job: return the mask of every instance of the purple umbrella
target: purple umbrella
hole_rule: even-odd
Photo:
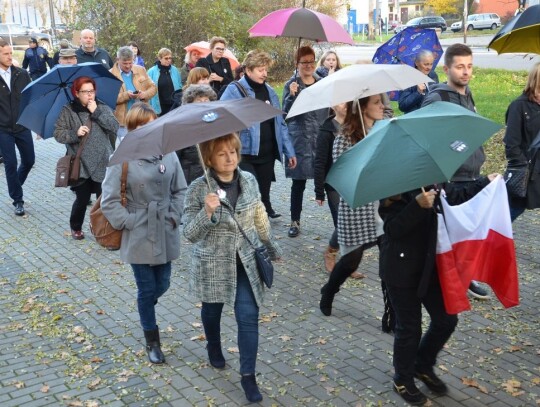
[[[281,9],[273,12],[264,17],[260,20],[248,30],[251,37],[257,37],[261,36],[272,37],[282,37],[303,38],[319,42],[336,42],[354,45],[354,41],[344,28],[336,21],[327,15],[303,7],[301,8],[293,8]]]

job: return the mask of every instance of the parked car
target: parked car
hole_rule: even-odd
[[[443,17],[439,16],[426,16],[424,17],[420,17],[414,18],[408,21],[405,25],[399,26],[394,29],[394,33],[398,33],[407,27],[432,28],[430,29],[440,28],[442,32],[446,31],[447,27],[446,21]]]
[[[35,37],[40,45],[50,51],[52,50],[52,39],[50,35],[45,33],[41,33],[22,26],[21,24],[13,23],[0,23],[0,37],[12,45],[13,48],[18,49],[27,49],[30,38]]]
[[[481,14],[472,14],[468,16],[467,21],[467,29],[468,31],[476,29],[476,30],[489,29],[494,30],[501,26],[501,22],[500,18],[497,14],[493,13],[483,13]],[[460,21],[452,24],[450,29],[454,32],[462,31],[462,22]]]

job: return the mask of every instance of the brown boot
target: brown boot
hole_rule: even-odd
[[[324,260],[326,271],[330,273],[333,269],[336,263],[336,258],[338,254],[339,249],[332,248],[331,246],[328,246],[325,251],[324,254]]]

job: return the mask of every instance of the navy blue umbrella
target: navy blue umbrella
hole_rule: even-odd
[[[106,104],[114,110],[122,82],[112,75],[102,64],[93,62],[74,65],[57,65],[45,75],[27,85],[22,92],[21,101],[21,112],[17,123],[33,131],[45,139],[53,136],[54,128],[62,107],[72,100],[71,87],[75,79],[82,76],[87,76],[95,79],[97,92],[96,98]]]

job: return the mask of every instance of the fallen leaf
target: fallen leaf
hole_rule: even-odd
[[[99,315],[103,315],[106,313],[102,310],[98,310],[95,312]]]
[[[40,391],[43,393],[48,393],[49,391],[49,386],[45,384],[41,387]]]
[[[286,335],[283,335],[279,337],[283,342],[286,342],[291,340],[291,337]]]
[[[73,329],[73,333],[78,334],[80,334],[84,332],[84,327],[80,326],[75,326]]]
[[[540,378],[538,377],[536,377],[532,379],[531,382],[536,385],[540,384]]]
[[[514,346],[516,345],[512,346],[509,348],[509,352],[514,352],[522,350],[523,349],[519,346]]]
[[[194,341],[198,340],[199,341],[204,341],[206,338],[204,334],[199,334],[199,335],[191,337],[190,340]]]
[[[521,386],[520,382],[514,379],[508,379],[508,380],[502,383],[502,387],[506,390],[505,391],[513,396],[518,396],[522,394]]]
[[[227,351],[230,353],[239,353],[239,351],[238,347],[230,347],[226,349],[228,350]]]
[[[21,381],[17,381],[19,382],[15,382],[14,385],[17,389],[20,389],[25,388],[25,383]]]
[[[191,324],[194,328],[198,328],[202,327],[202,324],[198,322],[194,322]]]
[[[90,362],[95,363],[99,363],[103,362],[103,359],[97,356],[94,356],[90,361]]]
[[[447,367],[443,365],[439,365],[438,368],[443,371],[446,372],[448,372],[448,368]]]
[[[97,378],[90,382],[87,386],[90,390],[94,390],[101,382],[101,378],[99,377],[97,377]]]

